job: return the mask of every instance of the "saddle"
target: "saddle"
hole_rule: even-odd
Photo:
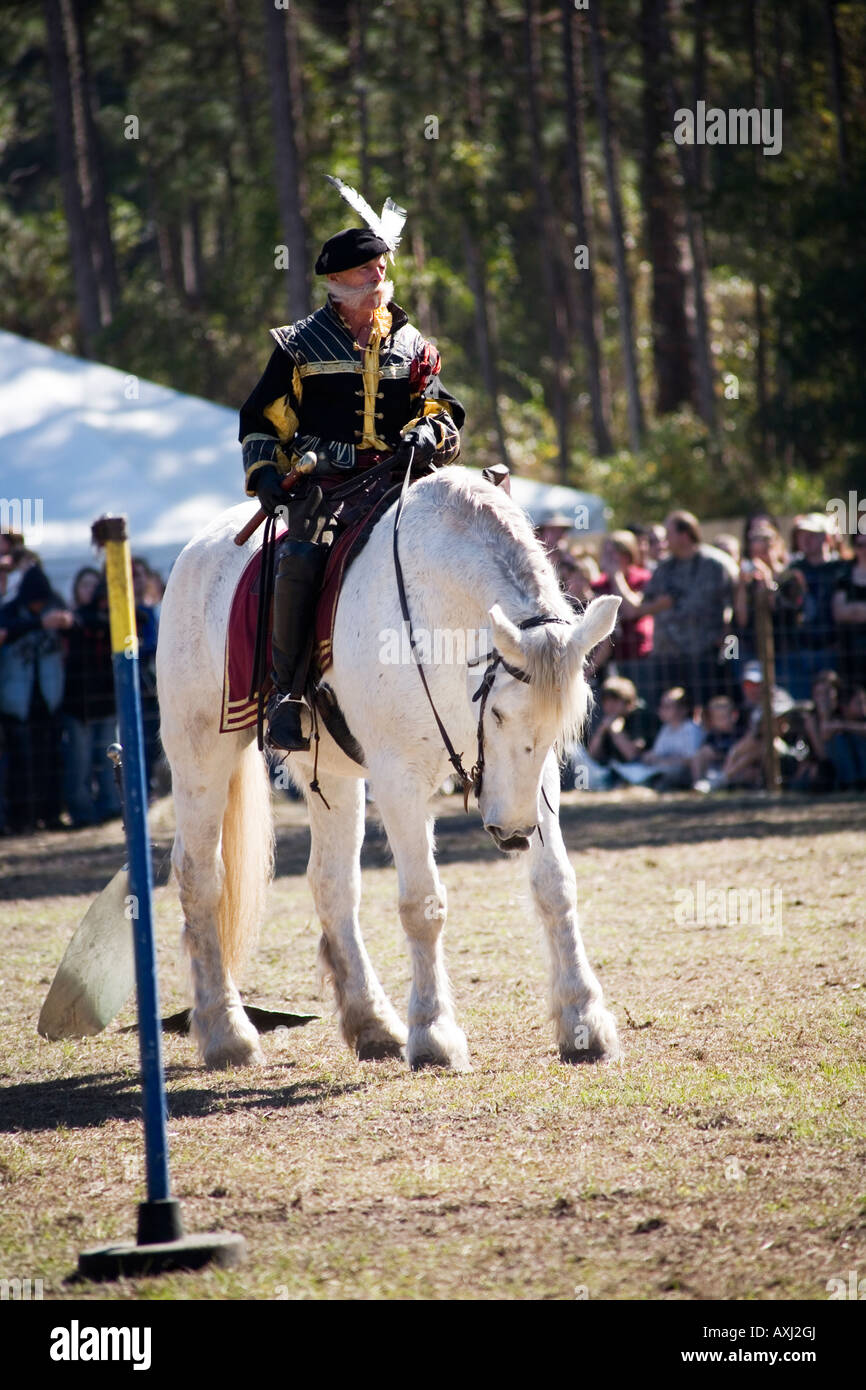
[[[331,545],[314,620],[312,659],[305,692],[308,701],[343,751],[362,768],[365,764],[362,746],[349,730],[334,693],[324,678],[332,663],[332,644],[337,605],[345,575],[363,549],[376,523],[399,494],[399,487],[386,478],[378,488],[371,506],[369,494],[349,509],[344,507],[334,527],[338,535]],[[267,698],[271,681],[266,677],[264,690],[252,690],[257,624],[261,591],[263,550],[255,552],[241,574],[232,599],[226,637],[220,728],[222,734],[256,726],[260,697]],[[264,669],[269,672],[272,663],[270,644],[271,623],[269,614]],[[283,527],[275,533],[278,542],[286,532]]]
[[[340,501],[333,514],[333,524],[328,527],[336,536],[329,553],[313,626],[312,657],[305,690],[307,702],[339,746],[360,768],[365,768],[364,750],[349,728],[333,690],[324,678],[332,662],[333,633],[337,606],[345,576],[367,542],[375,525],[400,494],[402,468],[388,469],[384,459],[370,473],[369,483],[359,480],[348,488],[349,501]],[[256,649],[256,635],[260,605],[263,550],[259,550],[251,557],[238,582],[232,600],[226,638],[220,732],[233,732],[257,725],[261,704],[270,691],[270,680],[266,676],[263,690],[252,689]],[[500,464],[482,470],[485,479],[510,493],[509,469]],[[271,613],[267,617],[263,670],[271,671]],[[320,480],[325,491],[346,492],[346,485],[326,477]],[[285,528],[276,530],[277,542],[285,533]]]

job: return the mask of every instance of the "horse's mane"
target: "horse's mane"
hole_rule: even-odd
[[[539,717],[554,719],[566,741],[580,735],[590,707],[591,693],[582,676],[582,658],[576,661],[574,646],[567,643],[577,616],[562,590],[553,567],[525,512],[504,490],[457,468],[446,468],[429,479],[425,489],[438,520],[450,523],[464,535],[470,535],[494,563],[504,582],[500,605],[513,623],[541,614],[559,617],[564,622],[539,626],[523,631],[524,662]]]

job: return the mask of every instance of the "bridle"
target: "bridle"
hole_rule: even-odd
[[[484,714],[487,701],[492,691],[498,667],[502,667],[509,675],[526,684],[532,683],[527,672],[510,664],[494,646],[489,657],[487,666],[478,689],[472,697],[473,702],[480,701],[476,735],[477,741],[477,757],[470,774],[471,781],[468,788],[464,780],[464,806],[468,811],[468,793],[474,789],[476,801],[481,795],[485,765],[484,734]],[[551,615],[537,615],[519,622],[516,626],[522,630],[553,623],[564,623],[566,619]],[[468,662],[471,667],[478,662]]]
[[[470,792],[474,791],[477,800],[481,794],[485,767],[484,716],[486,705],[500,667],[514,678],[526,684],[532,683],[528,672],[509,663],[495,647],[491,650],[485,671],[479,686],[472,698],[473,702],[480,702],[476,733],[477,745],[476,760],[468,774],[464,766],[461,754],[457,753],[434,703],[423,666],[417,652],[399,554],[398,541],[399,525],[410,479],[414,450],[409,450],[409,461],[395,515],[393,538],[393,556],[402,616],[407,628],[413,658],[450,762],[460,782],[463,793],[464,807],[467,811]],[[566,623],[566,619],[553,615],[536,615],[522,621],[516,625],[522,630],[553,623]],[[542,787],[542,791],[549,808],[549,803]],[[477,665],[477,661],[468,664]]]

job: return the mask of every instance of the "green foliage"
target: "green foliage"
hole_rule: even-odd
[[[474,244],[485,286],[500,417],[513,463],[522,473],[554,479],[559,458],[552,383],[562,369],[570,401],[570,482],[602,493],[620,519],[658,516],[675,503],[709,516],[748,508],[757,500],[782,512],[861,483],[866,463],[866,366],[861,308],[866,298],[866,149],[864,145],[866,10],[845,0],[834,7],[843,61],[848,170],[842,168],[823,0],[757,7],[765,104],[784,110],[783,153],[766,159],[750,148],[707,147],[701,199],[708,258],[707,304],[719,421],[716,440],[689,407],[655,419],[650,279],[641,178],[642,125],[641,0],[605,0],[612,123],[617,136],[641,387],[649,423],[641,451],[627,452],[625,379],[598,113],[592,91],[587,28],[582,16],[586,184],[594,228],[591,247],[616,453],[603,460],[594,455],[578,316],[560,8],[537,6],[543,170],[556,220],[552,237],[539,224],[529,133],[523,2],[435,0],[315,0],[292,9],[299,60],[301,192],[310,252],[348,218],[322,175],[338,172],[377,204],[390,192],[411,212],[396,272],[398,296],[442,348],[447,384],[469,405],[466,456],[482,465],[498,458],[496,419],[482,364],[468,246]],[[112,364],[231,405],[243,399],[268,355],[267,328],[286,315],[286,274],[274,266],[274,248],[284,240],[277,207],[267,55],[261,6],[233,0],[161,0],[133,9],[117,0],[81,0],[120,287],[120,308],[94,349]],[[8,71],[0,87],[0,293],[4,326],[55,345],[82,350],[58,165],[42,8],[12,1],[0,9],[0,38]],[[738,8],[706,0],[706,100],[723,108],[753,104],[750,39]],[[694,5],[669,7],[673,73],[681,92],[693,92]],[[565,314],[567,362],[554,363],[543,261],[552,257]],[[760,417],[755,284],[762,286],[766,402]],[[129,116],[138,117],[138,138],[129,139]]]

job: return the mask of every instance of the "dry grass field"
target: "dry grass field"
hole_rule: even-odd
[[[235,1229],[248,1238],[248,1261],[239,1269],[95,1286],[69,1283],[80,1249],[132,1234],[144,1183],[136,1043],[131,1004],[102,1036],[52,1045],[35,1033],[39,1008],[71,931],[123,858],[120,828],[3,842],[0,1103],[0,1277],[42,1278],[45,1298],[246,1299],[826,1299],[828,1278],[866,1271],[866,978],[865,799],[665,798],[632,791],[607,796],[566,796],[562,824],[578,877],[588,953],[620,1026],[624,1057],[617,1067],[569,1067],[558,1062],[546,1016],[546,964],[521,861],[504,859],[455,798],[440,803],[439,856],[451,900],[446,954],[475,1069],[471,1074],[409,1073],[400,1062],[360,1063],[344,1048],[315,980],[316,928],[304,875],[307,840],[302,807],[279,802],[277,869],[259,951],[244,984],[250,1002],[320,1013],[320,1021],[265,1037],[265,1069],[202,1072],[187,1038],[165,1038],[173,1183],[189,1230]],[[408,988],[407,956],[395,909],[395,872],[372,814],[364,858],[363,929],[380,977],[403,1012]],[[162,887],[156,903],[163,1013],[189,1002],[178,948],[179,908],[173,888]],[[717,890],[764,890],[742,922]],[[152,818],[159,866],[171,845],[170,803]]]

